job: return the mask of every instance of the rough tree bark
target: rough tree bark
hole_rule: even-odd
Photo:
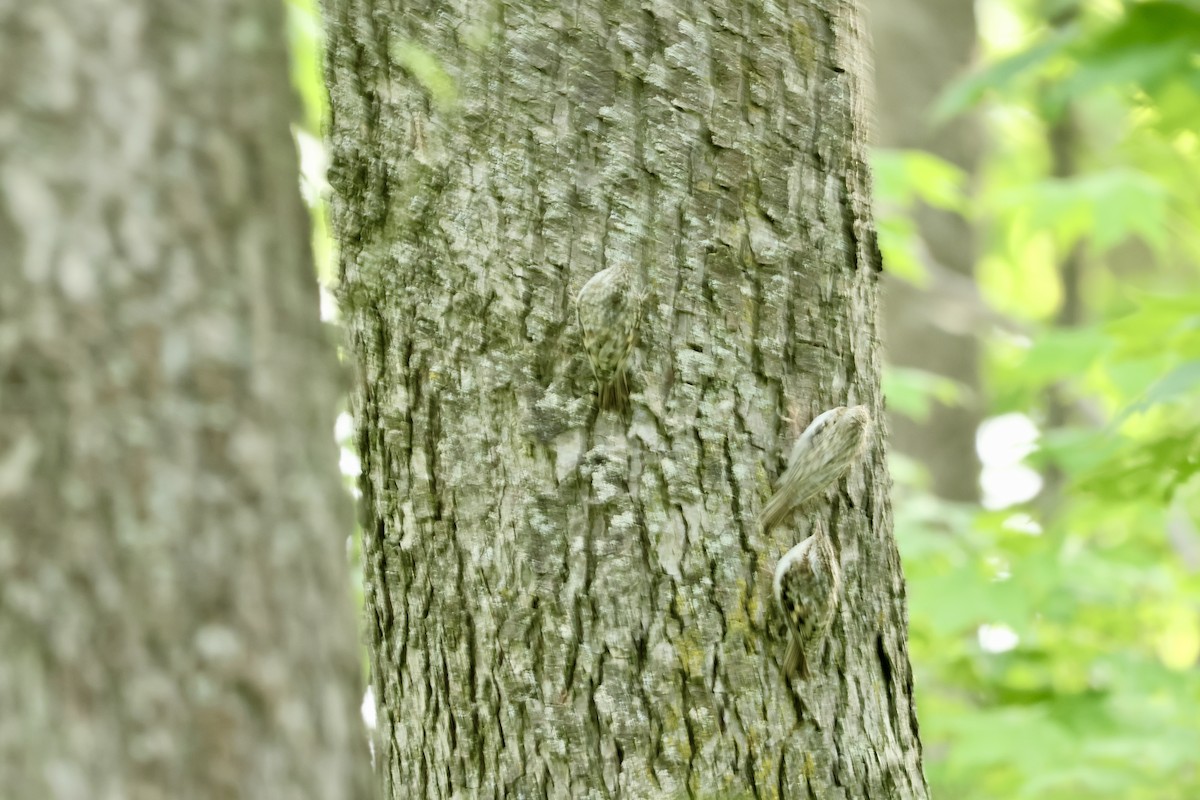
[[[811,684],[788,686],[778,672],[786,641],[769,593],[774,562],[807,531],[806,515],[764,537],[754,522],[798,423],[835,404],[864,403],[880,418],[877,269],[865,160],[864,43],[857,7],[849,2],[487,2],[405,3],[327,0],[336,233],[341,243],[344,311],[360,373],[355,402],[363,461],[365,585],[373,683],[379,701],[378,761],[392,797],[716,797],[925,798],[907,652],[903,581],[892,535],[882,426],[876,427],[867,456],[812,513],[826,518],[846,569],[843,601]],[[571,300],[587,277],[619,259],[632,259],[649,295],[637,350],[630,417],[598,412]]]
[[[0,15],[0,360],[0,795],[6,798],[137,800],[163,798],[355,798],[367,796],[372,781],[360,720],[360,665],[343,549],[350,518],[331,435],[338,389],[331,345],[322,330],[289,122],[293,113],[279,3],[106,0],[92,3],[9,3]]]
[[[936,127],[931,122],[931,108],[948,83],[969,69],[976,47],[974,3],[957,0],[868,0],[870,26],[875,44],[877,142],[884,147],[925,149],[973,174],[979,161],[982,135],[975,116],[962,116]],[[982,303],[974,282],[975,238],[970,224],[958,214],[922,206],[915,215],[932,281],[923,289],[891,277],[884,281],[884,336],[891,362],[949,377],[971,390],[979,390],[978,345]],[[980,467],[974,440],[982,418],[979,406],[972,402],[951,407],[937,402],[929,420],[922,422],[891,414],[891,446],[921,462],[930,471],[934,492],[946,499],[968,502],[978,501]]]

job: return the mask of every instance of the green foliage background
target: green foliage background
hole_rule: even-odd
[[[971,179],[927,152],[879,152],[875,163],[881,241],[888,271],[918,284],[926,282],[911,212],[918,202],[963,214],[981,235],[975,278],[992,317],[1004,319],[980,339],[986,367],[983,397],[967,397],[961,387],[941,377],[909,370],[889,370],[886,385],[891,411],[926,418],[934,401],[979,403],[990,417],[1019,413],[1039,431],[1026,465],[1052,480],[1038,497],[1006,509],[948,504],[930,495],[918,467],[896,457],[896,528],[909,585],[912,654],[926,768],[935,796],[980,800],[1107,798],[1166,800],[1200,798],[1200,448],[1200,189],[1200,0],[978,0],[979,30],[986,51],[977,70],[957,81],[930,112],[930,125],[964,112],[981,114],[990,144],[984,167]],[[321,205],[325,166],[319,128],[324,111],[320,19],[315,0],[287,0],[295,82],[306,111],[296,124],[306,194],[314,210],[314,246],[321,278],[332,281],[331,247]],[[1079,259],[1081,314],[1063,325],[1063,262]],[[1057,165],[1050,138],[1069,130],[1070,171]],[[1052,424],[1051,404],[1066,408],[1067,424]]]
[[[1200,480],[1200,294],[1195,281],[1200,250],[1200,5],[1196,2],[1052,2],[989,0],[976,4],[986,57],[945,93],[930,122],[967,111],[980,114],[989,139],[986,161],[973,181],[926,152],[878,153],[877,168],[885,262],[913,283],[925,280],[908,211],[917,201],[962,213],[981,235],[975,278],[989,308],[1007,322],[984,335],[984,397],[974,398],[989,416],[1018,413],[1030,419],[1040,434],[1026,464],[1054,481],[1029,502],[1002,509],[947,505],[928,495],[913,465],[895,465],[897,530],[909,584],[912,653],[927,769],[935,796],[965,798],[1155,798],[1200,798]],[[935,377],[892,372],[888,379],[904,413],[927,414],[932,391],[953,402],[957,393]],[[1073,256],[1079,263],[1080,313],[1063,324],[1063,264]],[[1050,142],[1066,131],[1069,171]],[[1066,408],[1066,424],[1052,424],[1054,402]]]

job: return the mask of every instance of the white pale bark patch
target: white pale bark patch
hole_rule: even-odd
[[[842,2],[501,4],[468,0],[395,11],[366,0],[328,1],[335,227],[342,246],[343,302],[360,376],[354,404],[363,458],[365,584],[373,682],[379,704],[378,762],[392,797],[925,798],[907,652],[903,583],[892,534],[882,424],[862,461],[821,500],[766,537],[753,524],[796,433],[787,416],[804,423],[829,407],[862,403],[880,420],[877,267],[864,146],[863,42],[855,7]],[[789,685],[780,677],[785,631],[770,596],[777,558],[808,532],[807,516],[821,514],[841,552],[846,590],[812,683]],[[590,275],[625,256],[633,259],[649,295],[633,361],[632,410],[627,419],[598,413],[571,300]],[[454,83],[451,103],[412,66],[415,42]],[[395,40],[407,43],[405,67],[388,48]]]
[[[332,345],[322,332],[289,123],[293,110],[279,3],[100,0],[84,3],[7,3],[0,20],[0,797],[44,800],[155,800],[159,798],[363,798],[370,793],[369,763],[357,707],[362,683],[343,546],[353,518],[338,476],[332,431],[338,391]]]

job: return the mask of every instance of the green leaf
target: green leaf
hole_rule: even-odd
[[[1048,331],[1039,337],[1027,354],[1020,368],[1020,376],[1024,381],[1043,384],[1069,376],[1077,376],[1084,372],[1096,359],[1110,347],[1110,341],[1095,327],[1083,327],[1071,329],[1057,329]]]
[[[897,209],[911,209],[918,200],[932,207],[964,214],[968,206],[965,193],[966,175],[960,168],[927,152],[878,149],[872,153],[872,167],[877,208],[877,229],[880,247],[888,273],[919,287],[927,286],[930,278],[919,254],[924,246],[912,215],[902,213]]]
[[[1073,54],[1079,62],[1077,71],[1058,87],[1063,98],[1081,95],[1099,88],[1135,82],[1151,90],[1182,72],[1195,71],[1194,55],[1200,51],[1200,12],[1181,2],[1141,2],[1128,5],[1125,16],[1102,34],[1083,43]]]
[[[930,283],[930,276],[917,254],[920,237],[912,218],[906,215],[889,215],[881,211],[877,213],[876,222],[877,238],[887,273],[918,287],[924,288]]]
[[[1138,304],[1138,310],[1105,325],[1105,333],[1116,343],[1113,359],[1132,359],[1161,356],[1181,339],[1200,329],[1200,292],[1183,292],[1169,295],[1161,294],[1139,293],[1134,296]],[[1186,357],[1192,354],[1181,350],[1179,354]]]
[[[1151,388],[1144,399],[1130,407],[1131,409],[1142,410],[1154,405],[1170,402],[1186,396],[1194,400],[1200,387],[1200,361],[1190,361],[1176,367]]]
[[[927,151],[878,149],[872,153],[872,169],[876,194],[880,200],[906,206],[918,199],[933,207],[962,213],[966,208],[965,188],[967,181],[966,173],[959,167]]]
[[[983,68],[951,84],[934,105],[931,115],[935,122],[943,122],[975,106],[989,90],[1008,89],[1019,78],[1039,68],[1075,42],[1079,34],[1074,28],[1062,30],[1051,36],[1047,40]]]
[[[961,406],[969,394],[969,389],[962,384],[949,378],[930,372],[912,368],[889,366],[883,376],[883,389],[890,411],[898,412],[918,421],[927,420],[935,402],[948,406]]]
[[[1096,250],[1105,252],[1135,234],[1159,248],[1165,246],[1167,193],[1161,183],[1149,175],[1125,167],[1066,179],[1052,179],[1030,184],[998,194],[993,201],[994,207],[1024,220],[1032,232],[1043,230],[1052,232],[1067,247],[1087,235]]]

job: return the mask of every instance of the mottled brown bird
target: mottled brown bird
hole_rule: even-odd
[[[871,419],[865,405],[850,407],[839,407],[826,411],[814,419],[797,440],[792,449],[787,470],[777,483],[775,491],[760,513],[759,522],[765,532],[779,523],[795,508],[824,490],[846,472],[863,451]]]
[[[782,668],[783,675],[787,678],[797,675],[803,679],[809,676],[808,653],[821,642],[828,630],[839,600],[841,581],[841,571],[838,557],[821,521],[814,519],[812,535],[790,549],[777,564],[773,586],[775,599],[785,617],[790,634]]]
[[[602,409],[622,411],[628,407],[629,395],[627,361],[634,346],[640,320],[643,297],[636,284],[631,263],[623,262],[594,274],[581,288],[576,301],[578,317],[582,332],[583,344],[598,385],[599,404]]]

